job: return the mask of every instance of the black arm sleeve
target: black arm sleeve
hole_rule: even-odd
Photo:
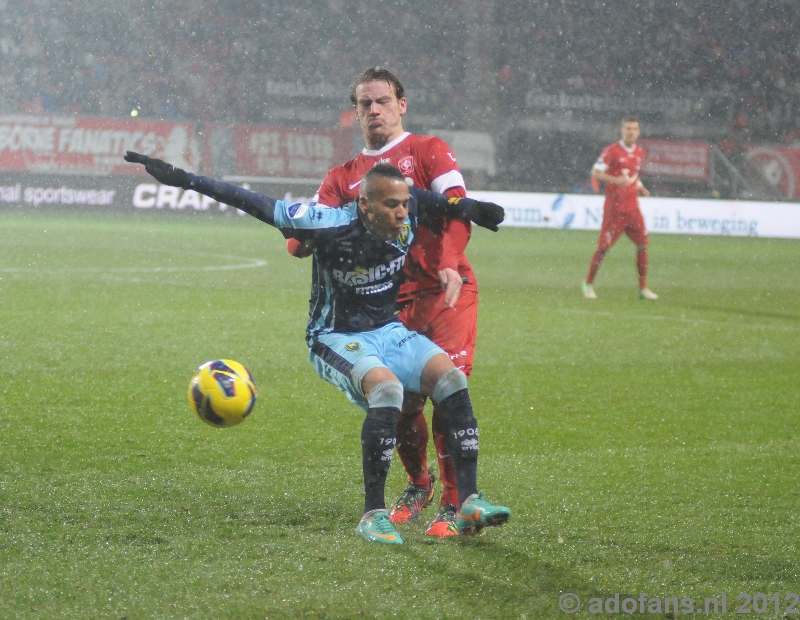
[[[474,205],[477,201],[468,198],[452,199],[449,196],[428,190],[415,187],[410,187],[410,192],[416,201],[418,210],[420,214],[437,215],[453,218],[468,220],[467,210],[470,205]]]
[[[466,198],[449,197],[424,190],[415,189],[414,194],[417,209],[420,215],[429,214],[441,214],[447,217],[468,220],[480,226],[496,232],[500,223],[504,222],[504,209],[498,204]]]
[[[199,176],[189,173],[189,188],[199,193],[210,197],[218,201],[239,209],[267,224],[274,226],[274,208],[277,200],[229,183],[217,181],[207,177]]]

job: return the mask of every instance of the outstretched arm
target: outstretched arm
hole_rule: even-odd
[[[235,207],[268,224],[275,226],[275,207],[277,202],[284,202],[251,191],[229,183],[222,182],[206,177],[194,175],[161,160],[137,153],[128,150],[124,158],[127,162],[143,164],[147,172],[162,184],[192,190],[226,204]]]
[[[188,173],[163,161],[133,152],[128,151],[124,160],[134,163],[143,164],[148,173],[163,184],[192,190],[239,209],[258,219],[279,229],[286,238],[292,237],[304,241],[325,233],[325,229],[342,227],[350,222],[350,213],[343,209],[332,209],[274,199],[231,184]]]

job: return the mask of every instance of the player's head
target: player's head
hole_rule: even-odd
[[[400,237],[405,226],[405,220],[408,214],[408,206],[410,199],[410,194],[405,178],[399,170],[390,164],[377,164],[364,175],[360,185],[358,205],[362,220],[369,231],[383,239],[394,240]]]
[[[624,144],[629,147],[636,143],[640,134],[640,127],[638,119],[632,116],[627,116],[622,119],[621,128],[621,136]]]
[[[350,91],[350,99],[354,107],[356,117],[362,129],[368,148],[377,149],[403,134],[402,117],[406,112],[407,104],[403,87],[399,80],[391,71],[378,67],[374,67],[366,70],[355,79]]]
[[[398,78],[390,70],[380,67],[371,67],[363,72],[356,78],[351,86],[350,93],[350,99],[353,106],[357,105],[357,87],[362,84],[375,81],[385,81],[392,88],[395,96],[399,100],[405,98],[404,88]]]

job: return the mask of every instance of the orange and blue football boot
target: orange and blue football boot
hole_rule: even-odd
[[[367,512],[361,519],[356,529],[356,534],[365,539],[372,542],[378,542],[388,544],[403,544],[402,539],[394,528],[385,509],[378,509]]]
[[[463,503],[456,517],[456,523],[459,533],[465,535],[478,534],[485,526],[500,526],[509,520],[511,513],[510,509],[504,506],[495,506],[484,499],[482,493],[477,493],[469,496]]]

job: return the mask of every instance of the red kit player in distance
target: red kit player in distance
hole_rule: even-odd
[[[592,177],[605,183],[605,198],[602,224],[597,249],[591,261],[588,275],[582,286],[583,296],[589,299],[597,299],[593,283],[604,257],[624,232],[637,246],[637,266],[639,277],[639,298],[653,301],[659,297],[647,287],[648,257],[648,237],[638,199],[638,195],[649,196],[649,192],[638,176],[644,155],[642,148],[636,144],[640,134],[640,126],[638,120],[632,117],[625,117],[621,126],[621,140],[605,147],[592,170]]]
[[[466,196],[465,184],[452,151],[444,141],[436,137],[411,134],[403,130],[402,119],[408,109],[403,87],[397,77],[386,69],[372,68],[359,75],[351,88],[350,98],[367,145],[357,157],[328,172],[315,199],[320,203],[329,206],[341,206],[357,198],[362,176],[377,163],[389,163],[401,171],[409,184],[457,197]],[[420,223],[405,266],[405,278],[399,293],[400,319],[406,327],[427,336],[448,353],[456,366],[469,377],[472,368],[477,330],[478,295],[476,277],[464,253],[471,234],[470,224],[459,220],[430,220]],[[416,520],[433,498],[434,490],[427,463],[428,426],[423,413],[425,398],[408,392],[397,425],[397,450],[408,476],[409,485],[393,507],[390,517],[395,524]],[[458,501],[455,473],[445,442],[444,430],[435,406],[431,422],[443,490],[437,515],[426,529],[427,535],[443,537],[458,534],[455,524]],[[299,256],[307,254],[308,250],[290,241],[288,245],[290,253]]]

